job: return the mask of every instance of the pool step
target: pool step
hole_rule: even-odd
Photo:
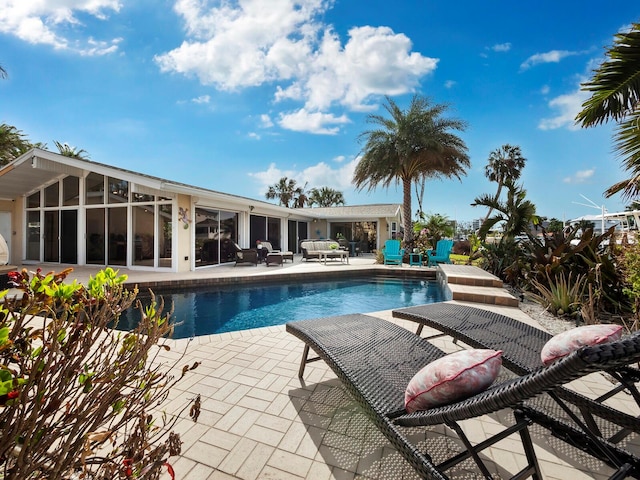
[[[518,307],[519,303],[518,299],[513,296],[504,288],[503,283],[500,279],[486,271],[474,266],[468,265],[456,265],[442,264],[438,266],[437,277],[440,283],[447,286],[452,300],[480,303],[504,306]]]

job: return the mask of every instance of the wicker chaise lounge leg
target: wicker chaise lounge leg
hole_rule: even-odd
[[[316,362],[314,361],[323,360],[319,357],[316,357],[308,358],[310,348],[308,344],[305,344],[301,361],[298,374],[298,377],[302,379],[304,375],[305,368],[307,363]]]

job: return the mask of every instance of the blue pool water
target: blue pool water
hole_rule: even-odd
[[[164,298],[168,310],[174,304],[173,320],[178,323],[173,338],[183,338],[283,324],[290,321],[354,313],[366,313],[428,303],[433,303],[445,300],[442,290],[434,281],[386,278],[363,278],[305,283],[218,287],[207,290],[199,289],[179,293],[154,290],[155,294]],[[131,329],[139,319],[139,314],[137,310],[126,312],[121,318],[118,329]],[[140,299],[145,303],[145,298],[139,294]]]

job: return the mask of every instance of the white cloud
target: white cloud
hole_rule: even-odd
[[[310,112],[303,108],[295,112],[289,113],[281,113],[278,123],[281,127],[289,130],[319,134],[333,135],[337,134],[339,130],[339,126],[348,123],[349,119],[344,115],[337,117],[333,113]]]
[[[575,130],[579,129],[575,122],[576,115],[582,110],[582,106],[589,96],[589,93],[581,90],[579,86],[574,92],[556,97],[548,102],[549,107],[558,111],[558,114],[554,117],[542,119],[537,126],[542,130],[551,130],[565,127],[571,130]]]
[[[543,95],[547,95],[550,91],[550,87],[547,85],[543,85],[541,89],[540,88],[540,93]]]
[[[206,104],[210,103],[210,96],[208,95],[202,95],[193,99],[192,98],[192,102],[198,104]]]
[[[455,86],[457,82],[456,82],[452,80],[447,80],[444,85],[446,87],[444,88],[450,89],[454,87],[452,86]]]
[[[258,181],[259,194],[264,195],[270,185],[274,185],[283,177],[294,179],[299,186],[307,185],[307,189],[315,188],[325,186],[329,186],[343,192],[353,189],[352,180],[354,171],[359,159],[355,158],[348,163],[340,164],[339,168],[333,168],[328,164],[323,161],[299,171],[289,169],[285,170],[279,169],[275,163],[271,163],[266,171],[258,172],[254,172],[247,174]]]
[[[0,0],[0,32],[14,36],[29,43],[50,45],[56,49],[70,50],[85,56],[103,55],[115,52],[122,39],[118,38],[107,41],[98,41],[90,37],[83,39],[73,39],[66,36],[69,26],[77,27],[82,25],[76,14],[89,15],[99,20],[104,20],[108,18],[107,11],[118,13],[122,5],[120,0],[45,0],[34,1],[18,0]]]
[[[573,175],[569,177],[564,178],[563,181],[565,183],[569,183],[576,184],[583,183],[587,182],[590,178],[592,178],[595,172],[594,168],[586,170],[578,171]]]
[[[520,65],[520,70],[526,70],[536,65],[544,63],[559,63],[563,59],[569,56],[577,55],[579,52],[563,51],[557,50],[553,50],[548,52],[535,54],[531,56]]]
[[[507,42],[508,43],[497,44],[491,47],[491,51],[492,50],[496,52],[508,52],[511,48],[511,43]]]
[[[262,114],[260,117],[260,121],[262,129],[263,128],[269,128],[273,127],[274,123],[273,122],[268,114]]]
[[[435,70],[438,60],[411,51],[412,44],[409,38],[386,27],[361,26],[352,28],[344,45],[331,26],[321,22],[322,15],[332,6],[333,0],[245,0],[241,2],[224,2],[217,8],[192,0],[177,0],[175,10],[184,20],[187,36],[180,46],[154,58],[161,70],[196,77],[203,84],[229,91],[264,85],[273,85],[275,103],[289,101],[301,103],[308,120],[315,119],[316,128],[303,130],[318,133],[336,133],[338,128],[318,128],[318,124],[340,125],[346,121],[344,115],[327,113],[335,107],[355,111],[368,111],[376,108],[370,104],[372,97],[407,93],[415,89],[423,77]],[[284,114],[280,122],[281,127],[299,129],[301,111],[295,114]]]

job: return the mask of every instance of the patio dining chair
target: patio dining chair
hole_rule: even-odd
[[[393,323],[374,317],[358,314],[286,323],[286,330],[305,342],[298,376],[302,378],[307,363],[322,359],[333,371],[374,423],[411,466],[424,478],[443,480],[448,478],[447,471],[471,458],[485,478],[493,478],[480,452],[517,432],[520,436],[527,464],[511,478],[543,479],[528,428],[532,421],[540,424],[556,437],[604,462],[615,470],[613,478],[624,478],[627,474],[640,479],[640,457],[594,434],[571,416],[549,410],[536,397],[552,396],[558,387],[589,373],[623,366],[640,359],[640,336],[636,335],[610,344],[582,348],[551,365],[524,376],[507,376],[485,390],[462,400],[410,413],[405,409],[405,392],[414,375],[423,367],[445,357],[445,353],[426,340]],[[443,453],[414,442],[413,428],[445,425],[455,432],[463,445],[459,452],[443,460],[435,458]],[[459,422],[480,417],[506,408],[513,410],[513,420],[504,430],[474,445],[463,431]],[[318,358],[308,358],[311,348]]]

